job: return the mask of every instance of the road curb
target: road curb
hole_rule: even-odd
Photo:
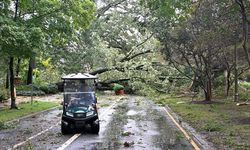
[[[37,115],[47,112],[54,110],[55,110],[61,106],[57,106],[55,107],[54,107],[44,110],[30,114],[16,119],[11,120],[6,122],[6,124],[9,124],[15,122],[19,122],[19,121],[27,118],[32,117],[36,115]]]
[[[191,138],[192,139],[188,139],[190,143],[190,140],[192,140],[198,145],[200,149],[205,150],[213,150],[217,149],[213,146],[213,144],[205,140],[205,137],[197,132],[196,130],[187,123],[182,121],[183,120],[179,115],[172,111],[172,109],[168,106],[164,106],[165,110],[173,117],[174,121],[182,127],[187,133]]]

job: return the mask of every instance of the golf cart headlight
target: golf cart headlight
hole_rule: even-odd
[[[94,111],[96,109],[92,108],[94,107],[90,105],[88,108],[88,111]]]
[[[72,117],[73,117],[73,113],[67,112],[66,111],[66,115]]]
[[[86,113],[86,115],[87,117],[93,115],[94,115],[94,111],[90,111]]]

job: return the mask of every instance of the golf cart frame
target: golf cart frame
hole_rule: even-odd
[[[70,133],[71,130],[77,128],[77,129],[81,128],[85,128],[86,125],[90,125],[92,133],[97,134],[99,133],[99,121],[97,109],[96,105],[97,101],[95,94],[95,81],[97,77],[86,73],[84,74],[79,73],[77,74],[72,74],[62,77],[63,83],[64,83],[64,87],[63,98],[64,96],[63,105],[63,110],[61,122],[61,130],[62,134],[65,134]]]

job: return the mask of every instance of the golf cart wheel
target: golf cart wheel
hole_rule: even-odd
[[[91,128],[92,133],[94,134],[98,134],[100,129],[100,127],[99,123],[97,124],[92,123]]]
[[[62,122],[61,123],[61,133],[64,135],[69,133],[69,130],[67,126]]]

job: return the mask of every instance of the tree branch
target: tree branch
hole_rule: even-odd
[[[110,8],[115,7],[125,1],[127,0],[118,0],[114,2],[109,4],[108,5],[101,8],[97,10],[97,17],[96,15],[97,19],[102,16],[105,12],[109,10]]]
[[[153,33],[144,40],[140,43],[136,45],[136,46],[131,49],[125,57],[125,59],[124,57],[121,61],[122,63],[124,58],[125,60],[127,57],[131,57],[129,56],[134,52],[132,51],[136,50],[134,49],[139,47],[148,41],[154,34]]]
[[[148,50],[146,51],[135,54],[134,55],[129,57],[130,56],[125,56],[124,58],[119,61],[122,62],[123,62],[131,60],[139,56],[145,54],[154,52],[152,50]]]
[[[235,0],[236,4],[238,4],[239,5],[242,18],[242,27],[243,41],[242,46],[244,50],[246,59],[248,63],[248,66],[250,66],[250,58],[247,46],[248,38],[248,25],[246,11],[245,6],[242,0]]]

